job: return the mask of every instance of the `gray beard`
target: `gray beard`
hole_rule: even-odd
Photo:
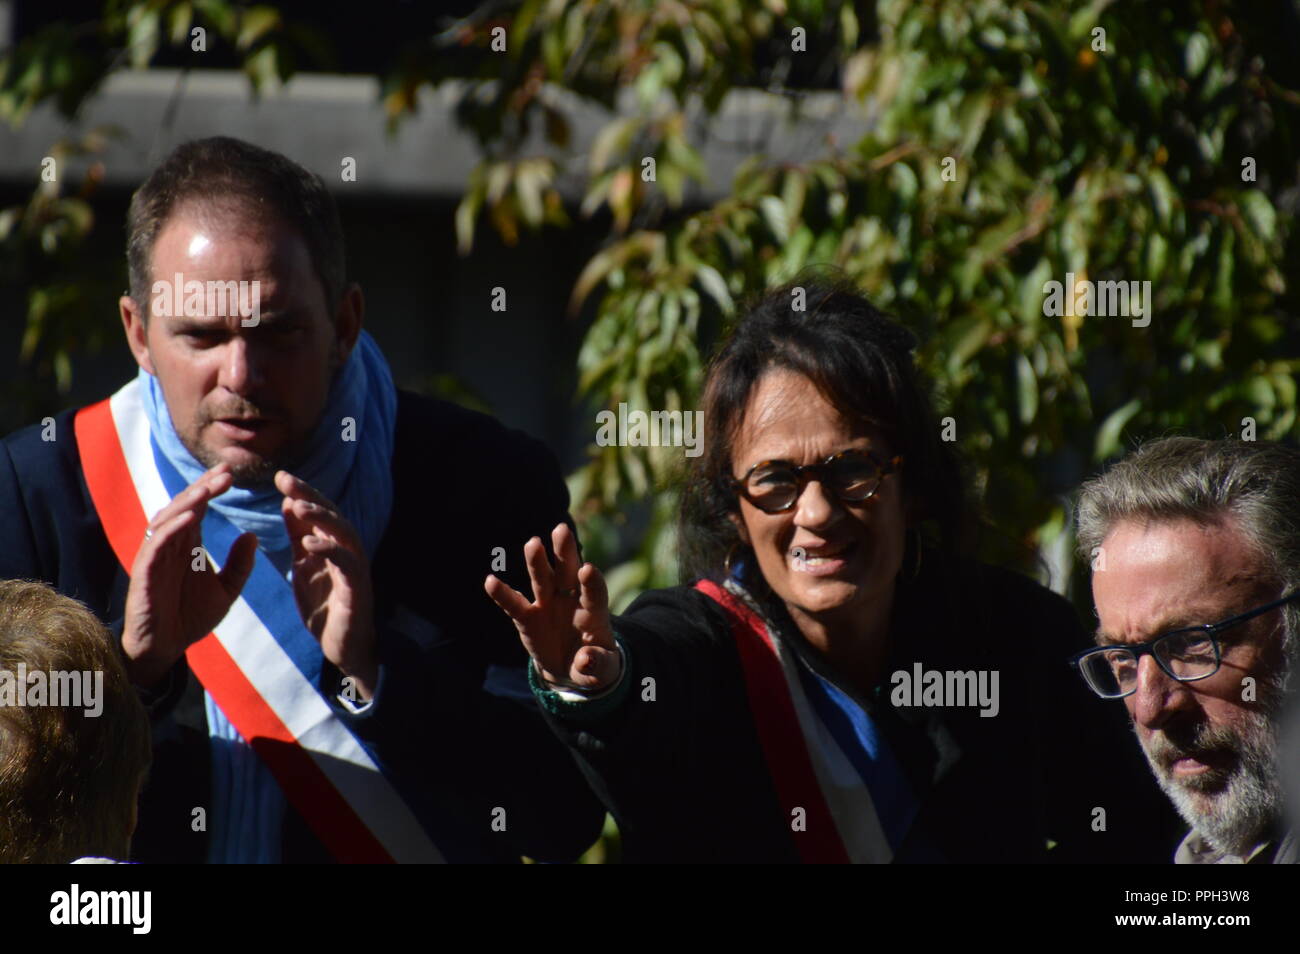
[[[1181,781],[1175,780],[1143,744],[1142,749],[1159,784],[1186,823],[1218,851],[1237,856],[1245,855],[1256,845],[1265,831],[1280,818],[1284,799],[1277,767],[1277,738],[1276,705],[1265,705],[1259,710],[1249,712],[1242,728],[1203,729],[1197,735],[1197,743],[1228,744],[1237,756],[1236,764],[1226,771],[1212,771]]]

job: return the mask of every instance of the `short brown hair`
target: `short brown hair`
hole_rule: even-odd
[[[344,242],[336,205],[321,179],[285,156],[232,137],[219,136],[195,140],[180,145],[158,165],[132,196],[127,219],[127,254],[131,296],[147,317],[151,299],[153,246],[165,223],[182,205],[195,204],[217,207],[234,206],[270,221],[280,221],[298,231],[307,246],[315,272],[321,282],[331,314],[338,308],[344,288],[346,271]]]
[[[101,711],[93,717],[80,708],[58,705],[0,705],[0,863],[67,863],[84,856],[127,858],[139,791],[151,758],[150,724],[144,709],[129,681],[111,633],[82,603],[60,594],[44,584],[24,581],[0,581],[0,670],[14,677],[22,663],[28,672],[102,673]]]

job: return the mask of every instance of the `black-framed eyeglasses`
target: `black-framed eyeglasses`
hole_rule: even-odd
[[[844,502],[862,502],[874,495],[887,475],[899,471],[903,461],[901,454],[885,461],[869,451],[849,449],[830,456],[820,464],[797,465],[781,460],[762,461],[750,468],[742,478],[731,480],[732,488],[765,513],[779,513],[790,509],[798,499],[808,481],[815,479]]]
[[[1217,634],[1300,598],[1300,588],[1281,598],[1219,622],[1169,631],[1146,643],[1105,646],[1086,650],[1075,655],[1070,662],[1080,673],[1090,688],[1100,697],[1110,699],[1123,698],[1136,692],[1139,663],[1142,655],[1151,654],[1164,672],[1176,681],[1189,682],[1210,677],[1218,671],[1223,656]]]

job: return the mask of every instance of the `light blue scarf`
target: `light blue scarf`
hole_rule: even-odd
[[[303,459],[292,472],[332,500],[357,530],[369,557],[373,557],[388,524],[393,504],[392,461],[397,402],[396,388],[386,361],[371,337],[362,331],[352,353],[331,383],[326,405]],[[205,691],[205,703],[212,745],[213,801],[211,816],[209,862],[279,862],[281,829],[286,803],[273,776]],[[290,577],[293,550],[281,511],[282,495],[269,483],[257,488],[232,488],[208,504],[241,530],[257,533],[260,549],[286,579]],[[156,378],[141,368],[138,377],[155,447],[190,484],[208,469],[185,448],[176,431]],[[345,418],[352,418],[355,440],[345,440]]]
[[[303,460],[293,472],[335,503],[358,531],[368,554],[372,556],[388,524],[392,502],[391,464],[397,397],[389,366],[371,337],[363,331],[348,360],[332,382],[325,407]],[[209,504],[242,530],[256,532],[260,547],[285,577],[292,561],[291,545],[281,512],[281,495],[270,482],[256,488],[233,487]],[[197,479],[208,469],[191,455],[176,432],[156,378],[141,368],[138,375],[155,445],[189,484]],[[345,417],[355,420],[355,440],[343,440]]]

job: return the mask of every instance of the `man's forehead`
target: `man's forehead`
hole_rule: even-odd
[[[310,260],[310,252],[299,230],[279,217],[248,202],[216,199],[184,201],[171,211],[159,228],[153,246],[153,257],[180,258],[188,259],[196,266],[206,263],[218,264],[240,259],[260,260],[273,265],[297,265]]]
[[[1202,522],[1184,518],[1165,520],[1120,520],[1110,531],[1101,544],[1106,566],[1118,566],[1130,572],[1160,574],[1175,571],[1183,577],[1203,577],[1221,581],[1257,571],[1260,560],[1234,518],[1226,517],[1218,521]]]
[[[197,220],[172,216],[160,231],[153,249],[154,271],[166,270],[168,262],[180,261],[192,268],[217,268],[245,262],[274,267],[292,266],[311,259],[302,238],[291,230],[249,223],[208,224]]]
[[[1205,525],[1185,520],[1157,522],[1122,521],[1108,534],[1094,563],[1093,596],[1099,621],[1098,640],[1104,642],[1135,641],[1172,629],[1215,622],[1239,610],[1267,585],[1269,573],[1233,520]]]
[[[197,309],[195,295],[201,292],[204,300],[229,298],[238,293],[246,302],[255,293],[262,317],[273,325],[280,316],[290,317],[300,312],[327,307],[322,286],[304,242],[295,231],[270,224],[262,225],[254,218],[240,224],[227,219],[214,226],[207,220],[180,212],[169,218],[156,242],[151,259],[153,295],[168,291],[173,302],[171,314],[203,322],[211,310],[219,316],[230,309]]]
[[[185,331],[193,329],[209,329],[228,328],[240,333],[255,333],[301,321],[309,316],[309,312],[304,308],[268,309],[264,307],[259,311],[251,311],[246,316],[236,307],[223,307],[219,305],[211,311],[204,307],[201,311],[190,313],[155,315],[156,319],[173,331]],[[252,315],[256,317],[256,324],[251,321]]]

